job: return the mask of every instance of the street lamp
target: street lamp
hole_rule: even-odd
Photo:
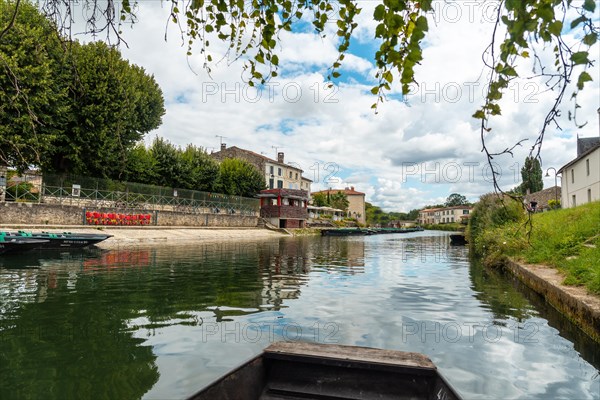
[[[557,170],[553,167],[549,167],[546,172],[546,173],[545,177],[549,177],[549,170],[553,170],[554,171],[555,185],[555,200],[556,204],[558,204],[557,191],[558,188],[557,183]]]

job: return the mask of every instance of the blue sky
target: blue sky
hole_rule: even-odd
[[[416,69],[414,92],[404,103],[396,86],[376,115],[370,108],[376,99],[369,92],[375,81],[373,57],[378,45],[374,38],[373,10],[378,1],[361,1],[363,9],[339,78],[330,89],[326,81],[327,69],[337,57],[335,25],[328,26],[322,39],[306,29],[281,34],[281,44],[276,48],[280,61],[280,74],[259,92],[243,83],[243,62],[226,59],[213,65],[210,77],[202,68],[204,60],[197,51],[189,58],[174,25],[169,27],[168,41],[164,41],[164,28],[169,12],[158,2],[145,2],[139,6],[137,25],[123,29],[129,48],[121,48],[124,56],[153,74],[164,92],[166,108],[162,126],[147,136],[147,143],[159,134],[177,145],[195,144],[211,150],[219,147],[221,134],[225,143],[276,157],[274,146],[285,153],[285,160],[302,166],[305,176],[315,181],[313,189],[353,186],[367,195],[367,200],[389,211],[405,211],[441,202],[452,192],[462,193],[472,200],[492,189],[481,148],[478,125],[471,116],[481,103],[485,79],[481,55],[491,39],[492,25],[488,16],[497,2],[436,2],[436,14],[429,17],[430,32],[424,43],[424,61]],[[511,85],[502,104],[503,115],[492,122],[489,144],[492,150],[501,150],[524,138],[528,140],[510,156],[495,159],[502,172],[501,185],[509,189],[520,183],[520,169],[555,94],[546,90],[542,81],[524,79]],[[598,136],[599,85],[596,79],[580,97],[579,120],[590,122],[579,132],[566,117],[570,104],[567,95],[560,120],[563,130],[551,129],[545,139],[542,155],[543,168],[560,167],[575,157],[576,136]],[[211,41],[213,59],[219,60],[226,48],[215,39]],[[519,72],[529,75],[531,66],[521,62]],[[600,74],[597,62],[590,75],[597,78]],[[552,55],[543,53],[541,57],[552,64]],[[552,176],[545,181],[547,187],[555,184]],[[597,44],[590,54],[600,54]]]

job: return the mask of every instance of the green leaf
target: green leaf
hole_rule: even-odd
[[[212,25],[208,25],[208,23],[205,27],[205,31],[208,33],[213,32],[214,30],[213,26]]]
[[[377,95],[379,92],[379,88],[377,85],[375,88],[374,86],[371,90],[371,92],[373,95]]]
[[[393,73],[392,75],[391,71],[386,71],[383,73],[383,77],[387,82],[392,83],[393,79]]]
[[[561,21],[555,21],[549,25],[548,29],[550,33],[558,37],[561,33],[563,25]]]
[[[578,25],[583,22],[587,21],[587,18],[584,16],[580,16],[580,17],[571,22],[571,29],[575,28]]]
[[[583,38],[583,43],[587,45],[587,46],[591,46],[595,44],[598,38],[598,35],[595,33],[590,33]]]
[[[384,17],[386,12],[386,8],[383,4],[379,4],[375,9],[373,15],[375,20],[378,21],[382,21]]]
[[[596,5],[594,0],[585,0],[583,5],[583,9],[585,9],[585,10],[593,13],[595,9]]]
[[[472,116],[473,118],[478,119],[485,119],[485,115],[483,111],[481,110],[477,110]]]
[[[271,59],[271,63],[276,66],[279,64],[279,60],[277,55],[272,55]]]
[[[588,56],[588,52],[584,51],[580,52],[576,52],[571,55],[571,59],[575,65],[585,64],[589,63]]]
[[[580,90],[582,90],[584,86],[585,82],[589,82],[593,80],[591,76],[585,71],[582,71],[578,78],[577,87]]]
[[[418,17],[416,21],[416,28],[421,31],[424,32],[428,31],[428,25],[427,18],[421,15],[421,16]]]
[[[332,74],[333,78],[337,78],[341,76],[341,74],[339,72],[335,71],[333,71]]]

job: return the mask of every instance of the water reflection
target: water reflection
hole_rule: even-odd
[[[285,238],[260,242],[230,242],[185,246],[152,247],[36,256],[32,258],[0,259],[0,398],[42,397],[51,398],[107,397],[112,398],[183,398],[259,351],[271,341],[286,339],[362,345],[427,353],[465,397],[590,397],[597,382],[598,354],[598,346],[530,292],[476,264],[469,264],[466,247],[450,247],[447,234],[423,233],[346,238],[327,237]]]

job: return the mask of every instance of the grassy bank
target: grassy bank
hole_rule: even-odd
[[[584,285],[591,293],[600,294],[600,201],[573,208],[558,210],[532,215],[532,229],[525,226],[526,218],[525,214],[518,218],[514,218],[501,224],[491,224],[489,228],[481,229],[472,239],[475,253],[483,256],[485,264],[499,264],[507,257],[520,261],[533,264],[541,264],[556,268],[565,275],[565,285]]]
[[[446,224],[425,224],[420,226],[429,231],[430,230],[452,231],[464,231],[466,227],[466,226],[461,224],[455,223],[448,223]]]

